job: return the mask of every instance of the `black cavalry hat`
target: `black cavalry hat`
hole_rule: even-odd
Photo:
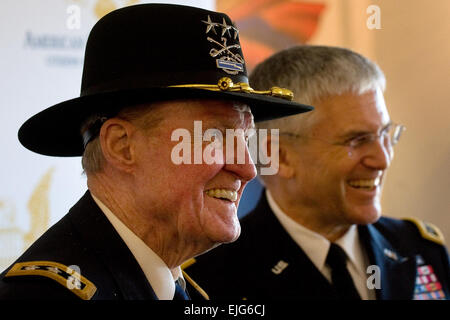
[[[242,102],[250,106],[256,122],[295,114],[312,110],[312,107],[292,102],[292,94],[288,89],[272,88],[266,91],[255,91],[249,86],[244,58],[240,47],[238,30],[234,27],[229,17],[224,14],[186,6],[163,4],[141,4],[127,7],[113,11],[98,21],[91,31],[86,47],[80,97],[63,102],[46,109],[27,120],[19,130],[19,140],[26,148],[41,154],[53,156],[81,156],[84,150],[83,138],[80,132],[82,123],[92,114],[103,114],[114,116],[122,107],[153,101],[194,98],[225,99]]]

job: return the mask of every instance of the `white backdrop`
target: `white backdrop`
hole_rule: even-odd
[[[153,2],[175,3],[195,6],[213,10],[215,0],[191,1],[81,0],[2,0],[0,4],[0,142],[1,149],[0,172],[0,272],[8,266],[40,235],[51,225],[61,218],[86,190],[86,180],[82,173],[80,158],[57,158],[38,155],[22,147],[17,138],[17,132],[21,124],[34,114],[57,103],[79,96],[85,43],[90,30],[97,20],[112,9],[138,3]]]

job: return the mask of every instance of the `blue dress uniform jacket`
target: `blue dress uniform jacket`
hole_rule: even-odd
[[[41,237],[11,266],[0,275],[0,300],[9,299],[78,299],[135,300],[157,300],[157,297],[136,260],[126,245],[97,205],[88,191],[70,210],[68,214],[53,226]]]
[[[280,224],[270,208],[263,192],[262,198],[255,209],[241,220],[242,230],[240,238],[234,243],[222,245],[210,252],[196,258],[186,269],[189,273],[208,294],[211,299],[250,299],[255,298],[278,299],[339,299],[331,285],[302,250],[292,239]],[[368,255],[371,264],[376,265],[380,268],[381,288],[376,290],[376,299],[418,299],[450,297],[450,277],[449,258],[445,247],[423,237],[414,223],[397,219],[381,218],[376,224],[358,227],[360,239]],[[372,273],[367,273],[369,278]]]

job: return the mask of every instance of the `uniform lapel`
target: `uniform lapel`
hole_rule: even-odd
[[[96,204],[88,191],[74,207],[71,211],[71,221],[80,234],[87,248],[92,250],[101,262],[110,272],[120,290],[118,294],[123,296],[124,299],[157,299],[157,298],[142,270],[128,248],[108,220],[101,210]],[[97,289],[101,290],[101,286]]]
[[[359,230],[360,238],[367,253],[371,264],[379,267],[381,282],[381,288],[376,290],[377,300],[409,300],[413,298],[416,273],[416,262],[415,257],[404,255],[396,250],[380,232],[371,224],[366,226],[359,226]]]

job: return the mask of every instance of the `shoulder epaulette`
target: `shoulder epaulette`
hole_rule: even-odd
[[[186,261],[181,265],[181,269],[183,270],[187,268],[195,263],[196,263],[196,259],[194,258],[192,258]]]
[[[54,280],[65,287],[84,300],[90,300],[95,293],[97,289],[95,285],[72,268],[56,262],[50,261],[31,261],[27,262],[21,262],[14,264],[4,277],[34,276],[46,277]]]
[[[444,245],[445,241],[444,242],[444,237],[441,231],[434,225],[428,222],[423,221],[415,218],[404,218],[403,220],[411,221],[411,222],[415,224],[419,231],[422,237],[428,240],[432,241],[441,245]]]
[[[181,266],[183,276],[188,283],[205,299],[208,300],[210,300],[209,296],[185,271],[185,269],[192,265],[196,262],[196,259],[195,258],[191,258],[183,263]]]

